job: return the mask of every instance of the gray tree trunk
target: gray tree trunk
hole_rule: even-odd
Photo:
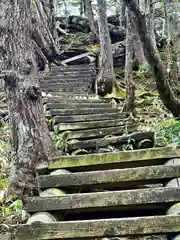
[[[97,8],[98,24],[99,30],[100,50],[99,71],[98,82],[99,88],[99,92],[104,94],[109,93],[111,93],[115,82],[115,75],[113,63],[112,49],[108,26],[107,18],[106,13],[106,4],[105,0],[97,0]]]
[[[131,112],[134,116],[135,114],[135,85],[133,81],[133,41],[134,41],[133,36],[133,24],[131,20],[131,15],[130,17],[129,11],[127,11],[126,24],[126,53],[125,70],[125,74],[126,92],[126,98],[125,107],[123,110],[127,112]]]
[[[94,18],[92,8],[91,0],[84,0],[85,8],[86,15],[89,21],[91,30],[93,34],[97,37],[98,37],[98,35],[94,22]]]
[[[9,0],[2,0],[0,3],[1,10],[0,15],[0,41],[1,45],[0,50],[0,69],[5,82],[5,90],[7,99],[12,137],[12,146],[11,171],[11,175],[20,191],[28,190],[28,194],[30,194],[31,187],[34,187],[32,183],[35,166],[42,160],[47,159],[53,152],[53,144],[45,120],[40,90],[38,81],[36,79],[38,73],[35,61],[34,46],[31,37],[34,33],[34,29],[31,23],[32,17],[31,4],[31,0],[19,0],[18,2]]]

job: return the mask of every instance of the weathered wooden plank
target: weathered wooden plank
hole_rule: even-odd
[[[64,210],[72,210],[74,209],[79,211],[84,210],[94,209],[99,209],[107,207],[111,207],[119,209],[126,207],[129,211],[133,207],[137,205],[137,208],[143,205],[155,204],[166,203],[172,203],[180,201],[180,188],[174,188],[176,187],[170,188],[165,187],[163,188],[158,188],[140,189],[134,190],[114,191],[104,192],[72,194],[64,195],[60,196],[46,197],[38,197],[28,198],[26,206],[28,212],[39,212],[43,211]],[[157,206],[154,207],[157,208]]]
[[[53,66],[51,67],[51,71],[56,70],[60,71],[61,69],[61,71],[65,70],[69,70],[74,71],[72,70],[77,70],[81,71],[85,69],[94,69],[95,65],[96,64],[83,64],[79,65],[75,65],[61,66]]]
[[[67,98],[64,94],[63,96],[54,96],[47,98],[43,98],[43,102],[50,103],[58,103],[71,102],[71,103],[75,102],[82,103],[80,102],[87,103],[107,103],[111,102],[111,99],[99,98],[91,97],[93,98],[88,97],[90,98],[85,97],[81,96],[83,97],[77,97],[79,96],[76,97],[72,96],[72,98],[68,97]]]
[[[114,113],[118,113],[119,111],[119,109],[115,108],[81,108],[83,109],[78,108],[76,109],[50,109],[49,112],[51,116],[62,116],[66,115],[64,116],[71,115],[83,115],[81,114],[85,115],[90,114],[88,115],[97,114]]]
[[[123,113],[119,112],[120,113],[111,113],[101,114],[97,114],[89,115],[91,114],[85,115],[80,115],[56,116],[53,119],[53,123],[54,125],[60,123],[67,123],[78,122],[95,121],[109,120],[122,119],[127,118],[127,115]],[[93,144],[94,143],[90,144],[93,145]]]
[[[11,232],[15,234],[13,234],[15,240],[22,240],[27,239],[27,235],[29,240],[39,240],[60,239],[83,238],[90,237],[88,238],[99,237],[109,237],[109,233],[112,237],[119,236],[136,235],[159,234],[165,233],[180,232],[180,216],[154,216],[152,217],[148,217],[120,218],[112,219],[90,220],[78,221],[58,222],[47,224],[35,223],[31,225],[15,225],[11,227]]]
[[[44,92],[52,93],[55,92],[60,91],[58,92],[63,92],[67,93],[71,92],[78,93],[82,93],[91,92],[90,87],[81,87],[83,86],[78,87],[70,85],[67,85],[62,87],[57,86],[59,87],[54,87],[52,88],[48,86],[42,88],[41,86],[41,91]]]
[[[124,169],[120,169],[100,171],[83,172],[63,174],[61,175],[42,175],[37,178],[39,186],[39,188],[48,188],[55,187],[83,186],[99,184],[118,183],[123,183],[124,185],[128,182],[141,181],[155,180],[160,179],[170,179],[180,177],[180,165],[168,165],[170,166],[162,165],[159,166],[153,166],[133,168]]]
[[[57,82],[60,83],[64,81],[71,82],[71,81],[75,82],[80,80],[80,81],[82,80],[95,78],[94,77],[92,73],[88,73],[78,74],[80,75],[76,74],[72,74],[74,73],[68,74],[67,73],[65,74],[63,73],[57,76],[51,76],[47,75],[39,78],[40,82],[42,83],[51,82],[55,82],[53,83]]]
[[[97,128],[88,130],[72,131],[71,132],[69,135],[69,139],[78,139],[76,138],[83,139],[87,139],[93,137],[103,137],[110,134],[111,135],[121,135],[126,132],[132,132],[136,130],[137,129],[137,125],[126,124],[126,128],[123,126],[113,127],[101,128]]]
[[[88,83],[87,81],[85,85],[83,81],[79,81],[79,83],[78,81],[76,85],[76,82],[74,85],[72,82],[68,83],[64,82],[66,83],[61,82],[59,83],[40,83],[40,88],[43,89],[47,88],[48,89],[53,89],[55,91],[56,89],[56,91],[60,89],[66,89],[70,90],[75,89],[86,89],[91,87],[92,83],[92,82],[89,81]]]
[[[65,168],[74,167],[87,166],[107,164],[114,163],[133,162],[142,161],[140,162],[147,161],[162,159],[166,159],[180,157],[180,149],[173,148],[169,147],[165,147],[161,148],[155,148],[145,149],[130,151],[124,151],[109,153],[93,154],[85,155],[63,156],[53,157],[49,163],[49,169]]]
[[[72,103],[70,102],[66,104],[64,103],[47,103],[45,107],[46,110],[53,109],[57,109],[68,108],[66,109],[78,108],[82,109],[84,108],[88,109],[86,108],[107,108],[112,107],[112,103],[78,103],[76,102]]]
[[[115,126],[124,126],[125,129],[126,125],[134,124],[135,123],[133,119],[126,118],[128,119],[118,119],[112,120],[94,121],[89,122],[67,123],[62,123],[55,125],[54,124],[54,129],[56,133],[58,133],[62,131],[73,130],[91,129],[96,128],[110,127]]]
[[[153,147],[154,145],[154,133],[152,132],[136,132],[138,133],[133,133],[128,135],[122,136],[116,136],[98,139],[93,139],[80,141],[75,143],[68,143],[67,149],[70,151],[80,148],[87,149],[96,148],[97,146],[100,147],[104,147],[108,145],[115,144],[122,144],[126,143],[130,141],[135,144],[136,141],[141,141],[139,140],[147,139],[151,140],[149,143],[150,146],[148,147]],[[54,120],[57,118],[60,120],[60,118],[56,117],[55,116]],[[60,121],[58,122],[62,122],[64,121]],[[94,116],[93,114],[92,116]],[[101,120],[103,120],[102,118]]]

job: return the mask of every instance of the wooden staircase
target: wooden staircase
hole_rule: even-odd
[[[122,240],[129,239],[138,239],[149,236],[156,239],[180,240],[180,149],[174,147],[154,148],[154,134],[150,132],[136,132],[138,123],[127,114],[120,111],[121,106],[109,99],[103,99],[91,94],[85,94],[85,88],[81,88],[78,78],[78,69],[74,79],[68,77],[70,85],[75,80],[79,84],[77,88],[72,87],[65,93],[62,86],[57,90],[54,83],[48,88],[48,81],[62,75],[54,66],[48,77],[43,80],[43,90],[52,94],[43,98],[46,117],[50,122],[49,127],[52,132],[56,132],[64,144],[61,145],[61,152],[47,162],[36,167],[36,178],[40,195],[26,199],[25,208],[32,215],[26,224],[6,226],[0,226],[0,240],[13,240],[72,239],[113,239],[117,237]],[[124,143],[133,145],[133,150],[121,150]],[[110,145],[114,148],[106,149]],[[91,88],[86,86],[86,90]],[[77,68],[73,65],[72,69]],[[60,89],[64,91],[56,91]]]

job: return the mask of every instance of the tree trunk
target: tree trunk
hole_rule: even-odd
[[[133,17],[133,21],[135,24],[138,33],[142,42],[145,55],[148,62],[152,68],[155,77],[157,88],[158,91],[161,99],[164,104],[171,112],[175,117],[179,117],[180,113],[180,102],[175,96],[170,86],[168,77],[166,69],[161,59],[153,40],[152,40],[147,28],[145,16],[146,15],[142,14],[137,4],[132,0],[125,0],[127,6],[131,13]]]
[[[91,30],[94,35],[98,38],[99,38],[98,34],[96,30],[96,28],[94,22],[94,18],[92,8],[91,0],[84,0],[85,8],[86,15],[89,21]]]
[[[127,11],[126,24],[126,55],[125,70],[125,74],[126,92],[126,98],[125,107],[123,110],[127,112],[131,112],[134,116],[135,114],[135,85],[133,81],[133,40],[133,24],[131,20],[131,15],[130,17],[129,11]]]
[[[114,85],[115,79],[115,74],[113,64],[112,48],[111,43],[108,26],[108,23],[106,15],[106,4],[105,0],[97,0],[97,8],[98,24],[99,30],[100,50],[100,57],[99,66],[100,70],[98,78],[99,92],[101,94],[111,93]]]
[[[9,0],[1,0],[0,5],[2,10],[0,13],[0,41],[1,45],[0,50],[0,67],[5,83],[5,89],[8,106],[12,137],[12,155],[10,167],[11,171],[11,176],[15,181],[21,192],[23,194],[24,190],[28,190],[28,194],[30,194],[29,190],[33,187],[32,183],[33,175],[36,164],[43,160],[47,160],[47,158],[53,154],[53,145],[45,120],[39,84],[36,79],[38,73],[35,61],[34,49],[31,37],[32,33],[32,26],[31,22],[32,18],[31,4],[31,0],[19,0],[18,2]]]

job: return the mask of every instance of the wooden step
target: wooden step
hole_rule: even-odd
[[[126,127],[126,125],[134,124],[134,120],[130,119],[115,119],[117,120],[112,120],[94,121],[89,122],[69,123],[63,123],[55,125],[54,124],[54,129],[56,133],[58,133],[64,131],[78,130],[87,129],[101,128],[105,127],[122,126]]]
[[[67,210],[74,210],[79,212],[83,210],[84,211],[88,211],[88,210],[92,211],[92,209],[101,211],[105,208],[111,208],[121,210],[130,210],[135,208],[137,209],[146,208],[150,208],[153,206],[147,206],[154,204],[153,209],[162,208],[161,204],[165,203],[166,204],[175,203],[180,201],[180,188],[172,187],[174,188],[163,187],[165,188],[160,188],[138,189],[134,190],[114,191],[101,192],[91,193],[86,193],[70,194],[58,196],[46,197],[36,197],[28,198],[26,203],[26,208],[28,212],[38,212],[47,211],[62,210],[60,211]]]
[[[153,166],[133,168],[121,169],[110,170],[100,171],[80,172],[76,173],[68,173],[60,175],[40,175],[37,179],[39,188],[43,188],[62,187],[60,188],[69,187],[84,187],[93,185],[97,185],[103,187],[111,186],[115,185],[120,187],[125,189],[126,187],[131,185],[134,182],[141,185],[149,183],[156,182],[155,180],[160,180],[167,181],[171,179],[180,177],[180,165],[161,165],[159,166]]]
[[[127,114],[125,114],[120,112],[118,113],[110,113],[104,114],[82,115],[77,115],[59,116],[55,116],[53,119],[53,124],[55,125],[61,123],[67,123],[82,122],[97,121],[110,120],[114,120],[118,119],[118,120],[122,119],[127,118]]]
[[[73,102],[75,103],[68,102],[70,103],[65,104],[67,103],[48,103],[45,105],[45,109],[46,111],[52,109],[70,109],[74,108],[74,109],[78,108],[80,109],[87,108],[85,109],[90,108],[108,108],[112,107],[112,103],[79,103]]]
[[[28,235],[28,240],[32,240],[36,239],[38,240],[61,239],[83,239],[87,238],[94,239],[98,237],[109,237],[109,233],[113,237],[119,237],[137,235],[135,236],[142,235],[157,234],[178,233],[180,230],[180,216],[154,216],[152,217],[142,217],[120,218],[107,219],[95,220],[71,221],[63,222],[58,222],[46,224],[39,223],[37,222],[30,225],[24,224],[15,225],[9,226],[9,231],[13,237],[14,240],[22,240],[27,239]]]
[[[163,159],[178,158],[180,157],[180,149],[178,149],[171,147],[165,147],[161,148],[156,148],[144,149],[129,151],[124,151],[109,153],[94,154],[84,155],[62,156],[55,157],[50,160],[49,165],[49,169],[68,168],[75,167],[90,166],[95,165],[93,166],[102,165],[116,163],[127,163],[128,161],[128,165],[131,162],[143,164],[144,161],[148,161],[151,166],[152,164],[151,160],[155,160],[157,162]]]
[[[50,84],[46,83],[47,84],[40,84],[40,87],[42,91],[48,90],[53,92],[54,91],[58,91],[56,90],[63,92],[73,92],[77,91],[82,92],[86,90],[91,88],[92,86],[91,82],[86,84],[79,83],[75,84],[75,85],[71,83],[65,83],[55,84],[57,83],[53,84],[54,83]]]
[[[50,79],[52,78],[40,80],[40,86],[44,86],[48,85],[52,86],[57,85],[61,85],[61,86],[65,84],[73,84],[74,86],[78,85],[79,86],[81,84],[86,83],[93,82],[92,77],[90,76],[82,76],[82,78],[73,78],[68,76],[66,77],[59,79],[61,78],[56,78]]]
[[[91,78],[92,79],[94,77],[92,73],[87,72],[87,73],[80,74],[74,73],[69,73],[71,74],[66,73],[62,73],[57,76],[54,76],[46,75],[42,77],[42,76],[39,78],[40,82],[58,82],[67,81],[67,82],[71,81],[75,81],[75,82],[79,80],[83,80]]]
[[[53,96],[48,98],[48,97],[43,98],[43,102],[46,103],[69,103],[67,102],[75,103],[73,102],[82,103],[107,103],[111,102],[111,99],[97,98],[91,97],[93,98],[88,97],[90,98],[82,98],[84,97],[80,98],[76,97],[75,99],[75,97],[69,98],[64,95],[65,96],[59,96],[55,97]]]
[[[80,130],[70,131],[68,139],[87,139],[95,137],[103,137],[109,135],[122,135],[124,133],[131,133],[137,129],[137,125],[133,124],[126,124],[126,126],[109,127],[103,128],[97,128],[86,130]],[[56,126],[55,127],[56,129]]]
[[[129,143],[130,144],[137,145],[138,142],[144,140],[144,142],[141,142],[142,144],[138,146],[135,147],[138,148],[142,148],[147,145],[146,149],[147,148],[150,148],[154,146],[154,133],[152,132],[140,132],[136,133],[133,133],[128,135],[122,136],[117,136],[107,137],[99,139],[92,139],[80,141],[73,143],[66,143],[68,144],[67,147],[68,151],[71,151],[79,148],[88,149],[93,149],[97,147],[105,147],[109,145],[120,144],[125,144]],[[56,118],[55,116],[54,120]]]
[[[75,87],[67,85],[68,86],[60,87],[55,87],[57,88],[53,87],[52,88],[45,86],[47,87],[43,87],[43,89],[41,86],[41,91],[43,92],[50,93],[57,92],[57,91],[66,93],[67,91],[67,93],[71,92],[76,93],[87,93],[87,92],[91,93],[91,87],[85,88],[87,87]]]
[[[116,108],[81,108],[83,109],[79,108],[74,109],[74,108],[72,109],[51,109],[47,111],[48,113],[48,115],[55,116],[62,116],[81,115],[94,115],[101,114],[103,115],[108,113],[109,115],[110,113],[114,114],[118,113],[120,110]]]

